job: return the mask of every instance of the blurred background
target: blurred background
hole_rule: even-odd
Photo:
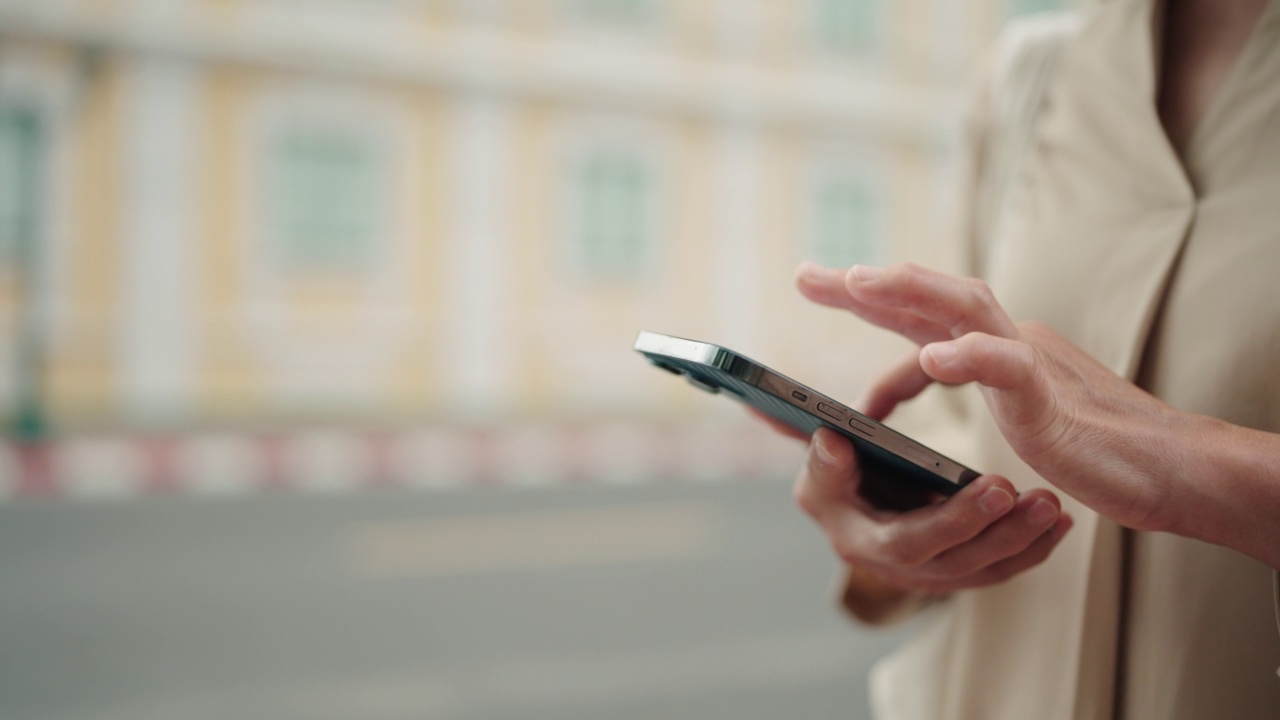
[[[866,717],[866,669],[910,630],[860,630],[839,619],[829,596],[835,568],[821,538],[792,507],[787,484],[804,450],[751,424],[738,409],[653,370],[629,348],[641,328],[725,344],[845,400],[904,346],[846,316],[805,304],[790,283],[802,258],[830,264],[946,261],[953,159],[967,86],[979,56],[1010,17],[1060,7],[1046,0],[0,0],[0,532],[0,716],[16,718],[828,718]]]

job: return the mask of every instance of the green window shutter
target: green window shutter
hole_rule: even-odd
[[[293,270],[327,272],[366,269],[374,262],[384,190],[385,170],[376,149],[366,136],[350,131],[310,129],[290,129],[279,135],[273,151],[276,183],[272,197],[275,204],[274,227],[277,244],[275,255],[282,264]]]
[[[864,52],[872,50],[879,46],[882,29],[879,19],[879,0],[817,0],[815,19],[819,38],[828,49],[844,52]]]
[[[619,153],[596,153],[586,158],[579,172],[580,239],[579,244],[586,272],[594,276],[623,277],[634,276],[641,269],[650,232],[649,221],[652,199],[651,179],[641,159]]]
[[[19,264],[29,251],[34,240],[39,192],[39,162],[41,137],[39,119],[34,111],[21,108],[0,109],[0,263],[10,265]]]
[[[873,194],[862,179],[850,177],[828,178],[820,184],[815,199],[815,223],[814,258],[817,262],[832,267],[845,267],[855,264],[872,264],[877,261],[876,234],[876,217],[877,209]]]

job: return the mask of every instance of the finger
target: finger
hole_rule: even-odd
[[[855,512],[853,500],[856,496],[860,477],[853,447],[849,441],[830,429],[821,428],[813,434],[805,466],[798,475],[793,492],[797,505],[828,531],[842,524],[838,519]]]
[[[807,261],[798,268],[796,276],[796,286],[809,301],[830,307],[847,310],[870,323],[902,335],[919,344],[952,338],[949,328],[928,320],[911,311],[861,302],[850,294],[845,284],[846,271],[826,268]]]
[[[940,582],[918,582],[913,589],[932,594],[947,594],[960,590],[987,586],[1002,583],[1017,575],[1027,571],[1044,562],[1058,545],[1073,525],[1073,518],[1063,513],[1053,525],[1022,552],[971,575],[953,580]],[[912,585],[911,581],[904,581],[908,586]]]
[[[1042,361],[1034,348],[1024,342],[980,333],[970,333],[957,340],[926,345],[919,354],[921,367],[928,375],[941,382],[952,384],[975,382],[998,391],[996,399],[1006,417],[1016,424],[1033,424],[1053,409],[1054,401],[1050,387],[1041,367]]]
[[[969,332],[978,331],[1009,338],[1019,337],[1016,326],[996,300],[988,286],[980,280],[955,276],[924,268],[911,263],[903,263],[884,268],[854,265],[846,274],[845,283],[849,293],[856,301],[881,307],[907,310],[947,329],[952,337],[958,337]]]
[[[1019,498],[1013,510],[994,523],[973,539],[941,554],[919,569],[924,573],[943,581],[971,575],[1023,552],[1050,529],[1061,515],[1060,500],[1051,492],[1042,489],[1029,491]]]
[[[886,419],[897,405],[917,396],[934,381],[921,366],[919,353],[914,352],[876,379],[865,389],[861,398],[855,405],[865,415],[879,421]]]
[[[919,567],[945,552],[977,536],[993,523],[1011,511],[1015,505],[1016,491],[1008,480],[1000,476],[988,475],[977,479],[946,501],[900,514],[880,524],[878,540],[874,554],[886,564],[898,567]]]
[[[745,409],[750,415],[766,424],[774,431],[784,436],[807,443],[810,439],[810,435],[770,415],[754,407],[746,406]]]

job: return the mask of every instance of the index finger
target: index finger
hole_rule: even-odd
[[[854,265],[846,274],[845,281],[848,292],[858,301],[883,307],[907,310],[925,319],[943,325],[955,339],[974,331],[1012,339],[1020,338],[1017,327],[998,303],[989,287],[980,280],[955,276],[932,270],[910,263],[902,263],[884,268]]]

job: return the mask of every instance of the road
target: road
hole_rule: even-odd
[[[838,618],[831,605],[832,563],[821,536],[793,509],[786,483],[668,483],[631,486],[580,485],[518,490],[474,488],[449,492],[376,491],[335,495],[271,494],[226,499],[154,497],[95,503],[27,500],[0,505],[0,717],[17,720],[414,719],[482,720],[866,718],[866,674],[871,662],[901,641],[904,630],[870,632]]]

